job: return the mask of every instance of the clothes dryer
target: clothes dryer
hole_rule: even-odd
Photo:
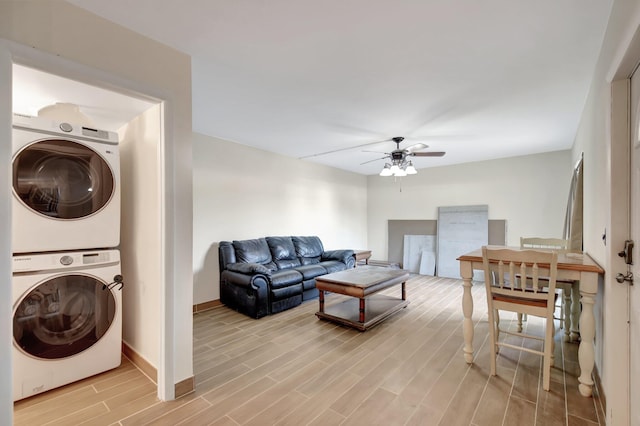
[[[13,256],[13,401],[34,395],[117,367],[121,362],[122,318],[122,278],[120,274],[120,258],[118,250],[51,253]]]
[[[14,253],[22,253],[104,248],[114,248],[120,244],[120,194],[118,136],[113,132],[94,129],[63,122],[59,123],[43,118],[16,115],[13,120],[12,144],[13,150],[12,244]]]

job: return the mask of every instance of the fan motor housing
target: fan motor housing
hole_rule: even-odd
[[[392,152],[391,151],[391,156],[392,160],[402,160],[404,157],[404,151],[402,150],[396,150]]]

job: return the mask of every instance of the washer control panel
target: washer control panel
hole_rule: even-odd
[[[109,250],[105,250],[57,253],[37,253],[12,256],[12,269],[14,274],[19,273],[25,273],[29,272],[34,273],[57,270],[63,270],[81,267],[96,267],[106,265],[119,263],[120,259],[120,255],[119,250],[113,249]]]
[[[65,266],[71,265],[73,262],[74,261],[72,256],[66,255],[65,255],[60,258],[60,263]]]

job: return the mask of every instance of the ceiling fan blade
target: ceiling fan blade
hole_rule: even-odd
[[[378,158],[361,163],[359,164],[362,165],[367,164],[372,162],[382,160],[390,157],[388,156],[383,156],[385,157]]]
[[[407,154],[411,156],[422,157],[440,157],[444,156],[447,152],[441,152],[434,151],[430,152],[414,152]]]
[[[428,145],[427,145],[423,143],[416,143],[406,148],[406,149],[408,152],[412,152],[428,148]]]
[[[391,154],[387,152],[373,151],[368,150],[364,150],[362,152],[371,153],[375,153],[389,155]]]
[[[315,157],[333,153],[350,150],[358,148],[376,144],[387,142],[391,141],[391,139],[387,139],[380,141],[370,142],[345,148],[342,148],[333,150],[305,156],[299,157],[297,158],[299,159],[303,159]]]

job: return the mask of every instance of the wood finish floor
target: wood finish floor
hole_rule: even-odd
[[[604,424],[601,400],[597,394],[592,398],[583,398],[578,391],[577,343],[561,344],[561,332],[556,333],[556,365],[552,373],[551,392],[541,389],[541,357],[505,348],[498,358],[498,376],[490,377],[486,307],[483,285],[474,285],[475,364],[465,364],[462,352],[461,280],[414,275],[407,284],[409,306],[375,327],[363,333],[316,319],[317,299],[277,315],[254,320],[221,306],[194,316],[194,367],[197,387],[195,392],[172,402],[158,402],[154,384],[125,359],[119,368],[14,404],[15,425],[296,425],[591,425]],[[529,316],[527,330],[542,332],[542,321]],[[337,295],[327,295],[327,305],[343,298]],[[383,293],[399,296],[400,285]]]

